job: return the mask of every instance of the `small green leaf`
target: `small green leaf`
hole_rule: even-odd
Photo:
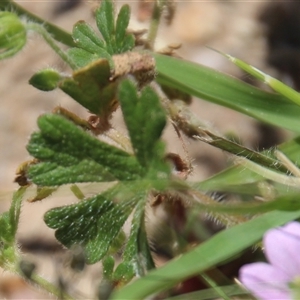
[[[127,34],[124,38],[123,42],[121,47],[117,49],[118,53],[124,53],[129,51],[133,49],[135,45],[135,39],[133,35],[131,34]]]
[[[97,262],[106,254],[114,240],[118,235],[125,221],[140,198],[140,192],[136,190],[132,190],[124,185],[119,184],[100,195],[95,196],[76,204],[52,209],[46,213],[44,218],[46,223],[50,228],[57,229],[55,233],[56,238],[67,247],[78,244],[84,248],[86,256],[87,262],[91,264]],[[120,197],[121,202],[117,203]]]
[[[114,270],[115,262],[114,258],[111,256],[105,256],[102,261],[102,268],[103,278],[107,280],[112,280],[112,275]]]
[[[149,168],[152,162],[157,158],[162,159],[164,149],[161,146],[159,139],[165,126],[166,122],[165,112],[161,106],[157,95],[149,86],[142,90],[140,97],[137,93],[135,84],[129,80],[125,80],[120,84],[119,89],[118,96],[124,116],[125,122],[128,129],[134,151],[137,158],[142,166]]]
[[[114,37],[115,33],[114,14],[114,8],[113,4],[111,0],[103,0],[100,7],[96,11],[96,20],[97,26],[103,37],[106,42],[107,51],[111,54],[115,53],[114,52],[113,49],[115,48],[114,45],[115,44]]]
[[[13,195],[13,197],[10,209],[9,210],[9,216],[11,228],[11,232],[14,236],[15,235],[17,230],[21,208],[22,201],[24,194],[26,191],[27,187],[20,187]]]
[[[124,252],[123,257],[124,262],[127,262],[132,264],[135,276],[141,277],[145,275],[148,270],[155,268],[155,265],[153,261],[148,243],[147,236],[145,228],[145,201],[140,200],[135,209],[133,217],[130,235]],[[123,273],[122,276],[126,276]],[[146,200],[146,194],[145,197]]]
[[[80,48],[85,50],[93,54],[98,52],[99,48],[105,48],[105,44],[103,40],[98,36],[94,30],[90,25],[83,21],[79,21],[74,25],[73,29],[72,36],[76,45]]]
[[[135,158],[126,152],[105,143],[90,135],[70,121],[59,115],[51,114],[41,116],[38,120],[38,125],[41,131],[33,134],[27,147],[28,152],[40,161],[39,163],[29,167],[28,176],[35,184],[43,186],[53,186],[61,184],[81,182],[123,180],[132,180],[140,178],[141,170]]]
[[[127,261],[125,262],[121,262],[118,266],[113,274],[112,279],[113,277],[113,281],[123,284],[125,284],[127,283],[134,277],[135,273],[134,267],[131,262],[127,262]]]
[[[12,268],[17,262],[17,250],[15,237],[17,230],[19,222],[19,218],[21,209],[21,205],[25,191],[26,191],[27,187],[21,187],[14,193],[11,205],[9,211],[5,212],[0,215],[0,266],[8,269]]]
[[[26,29],[24,25],[16,14],[6,11],[0,11],[0,59],[8,58],[12,56],[18,52],[23,48],[27,41],[27,34]]]
[[[127,34],[126,31],[129,21],[130,15],[130,9],[128,5],[124,5],[119,12],[116,24],[116,31],[115,27],[114,6],[111,0],[104,0],[96,12],[96,22],[104,40],[100,38],[90,25],[83,21],[77,22],[73,28],[72,36],[78,48],[69,49],[68,52],[69,57],[78,68],[83,67],[90,63],[98,58],[103,58],[108,60],[111,67],[113,70],[113,64],[112,55],[126,52],[132,49],[135,45],[135,37],[131,34]]]
[[[122,49],[125,36],[126,36],[126,30],[128,26],[130,18],[130,8],[128,4],[122,6],[119,12],[116,23],[116,43],[117,49]],[[118,51],[118,53],[121,53],[123,51]]]
[[[53,90],[58,87],[58,85],[62,78],[61,74],[54,69],[50,68],[39,71],[39,72],[36,73],[30,78],[29,83],[36,88],[43,91],[49,91]]]

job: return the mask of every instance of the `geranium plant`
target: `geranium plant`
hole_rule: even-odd
[[[68,33],[28,12],[14,2],[8,0],[0,2],[0,58],[4,59],[18,53],[26,43],[28,31],[37,31],[70,68],[69,74],[63,74],[52,68],[37,71],[28,82],[41,91],[62,90],[89,111],[91,117],[83,119],[61,107],[39,117],[37,121],[39,130],[31,135],[26,149],[33,159],[20,165],[15,181],[21,186],[14,194],[10,210],[0,216],[0,265],[5,269],[25,276],[57,296],[61,295],[60,290],[43,279],[32,269],[30,273],[20,270],[19,263],[22,259],[15,237],[24,194],[29,186],[36,188],[36,194],[28,201],[41,201],[67,183],[77,202],[49,210],[43,217],[46,225],[55,230],[55,238],[67,248],[72,249],[77,246],[82,248],[86,264],[93,264],[101,260],[103,267],[103,280],[111,284],[110,299],[142,299],[173,287],[190,277],[198,275],[212,288],[207,293],[229,299],[230,295],[248,293],[233,282],[230,289],[218,286],[205,272],[231,259],[259,241],[267,230],[300,217],[299,186],[299,170],[296,164],[299,160],[300,138],[296,137],[270,151],[259,152],[245,147],[207,128],[189,109],[190,97],[194,96],[236,110],[263,122],[284,128],[298,134],[300,130],[300,97],[297,92],[244,62],[223,53],[223,55],[242,69],[270,86],[275,92],[270,93],[251,86],[227,75],[197,64],[172,57],[172,51],[167,55],[157,52],[153,48],[159,22],[165,9],[171,17],[174,9],[172,1],[162,0],[154,1],[153,14],[148,35],[143,39],[140,32],[129,31],[130,7],[125,3],[117,14],[112,1],[103,0],[95,13],[96,31],[85,20],[75,23],[72,33]],[[190,209],[207,212],[227,228],[199,245],[191,247],[177,247],[173,252],[182,255],[160,268],[156,268],[145,224],[146,209],[153,210],[162,205],[171,220],[179,217],[177,207],[188,214]],[[161,136],[167,122],[172,122],[177,131],[191,139],[203,141],[233,155],[233,165],[208,179],[200,182],[189,182],[190,164],[177,154],[167,152]],[[78,184],[91,182],[105,183],[105,190],[91,197],[85,197]],[[111,127],[111,119],[120,107],[128,132],[128,137]],[[234,204],[217,202],[211,195],[211,191],[230,192],[242,200]],[[123,225],[130,216],[130,232],[124,233]],[[121,262],[115,263],[116,253],[121,253]],[[68,50],[62,50],[58,42],[65,44]],[[271,197],[267,196],[266,189],[272,189]],[[192,296],[202,299],[201,292]],[[103,136],[110,138],[111,142],[104,141]],[[182,221],[188,222],[188,215]],[[73,298],[65,293],[65,298]]]

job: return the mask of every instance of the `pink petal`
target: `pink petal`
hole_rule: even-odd
[[[289,275],[290,281],[294,279],[295,277],[300,275],[300,254],[299,256],[300,248],[300,224],[297,222],[292,222],[283,227],[272,229],[267,232],[264,237],[263,241],[265,248],[265,253],[268,260],[272,265]]]
[[[239,275],[239,279],[252,294],[259,299],[264,300],[285,300],[292,299],[288,286],[288,283],[290,279],[288,275],[283,272],[275,267],[269,264],[265,263],[252,263],[254,264],[244,265],[240,270]]]

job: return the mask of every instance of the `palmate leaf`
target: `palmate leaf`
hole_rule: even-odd
[[[121,180],[134,180],[140,178],[142,169],[135,158],[127,153],[117,148],[107,144],[99,140],[87,133],[70,121],[59,115],[49,114],[41,116],[38,120],[38,125],[41,131],[33,134],[27,147],[29,153],[40,161],[39,163],[30,167],[28,171],[28,176],[35,184],[43,186],[52,186],[80,182],[95,182]]]
[[[130,236],[124,254],[124,261],[117,269],[113,276],[114,280],[129,280],[135,275],[140,274],[154,266],[150,252],[144,225],[144,212],[148,193],[153,190],[160,191],[170,187],[170,167],[164,159],[164,144],[159,140],[167,119],[159,102],[158,97],[152,89],[146,88],[138,93],[135,84],[125,79],[119,86],[118,97],[122,105],[125,120],[135,152],[135,156],[101,141],[88,133],[61,115],[50,114],[41,116],[38,120],[38,124],[40,131],[33,134],[27,147],[29,153],[37,159],[37,163],[29,165],[27,172],[29,178],[34,183],[40,186],[55,186],[70,183],[97,181],[95,182],[117,181],[114,186],[102,193],[75,204],[50,210],[45,216],[45,221],[48,226],[56,230],[56,238],[68,248],[77,243],[85,249],[87,263],[94,263],[102,259],[117,241],[123,225],[130,213],[134,210]]]
[[[118,15],[116,23],[116,53],[122,53],[126,52],[130,50],[134,47],[135,42],[134,38],[132,34],[128,34],[127,35],[126,30],[129,24],[130,16],[130,8],[128,4],[122,6]]]
[[[115,45],[115,41],[113,37],[115,33],[114,12],[114,6],[111,0],[104,0],[99,7],[96,12],[96,20],[97,26],[103,37],[106,43],[107,49],[110,54],[114,53],[113,52],[113,49]]]
[[[166,123],[166,119],[164,111],[160,104],[157,94],[149,87],[142,90],[140,95],[137,94],[135,84],[129,80],[125,80],[120,84],[118,96],[124,116],[125,122],[129,131],[131,141],[135,154],[141,165],[145,167],[149,170],[152,163],[156,160],[161,160],[164,152],[163,145],[158,141]]]
[[[120,184],[103,193],[85,200],[79,203],[59,208],[55,208],[47,212],[44,217],[45,222],[50,228],[57,229],[55,235],[58,240],[66,246],[70,247],[75,244],[79,244],[84,248],[87,262],[91,264],[100,260],[107,252],[114,241],[117,237],[124,223],[134,207],[139,200],[144,191],[135,189],[125,185]]]
[[[121,8],[116,20],[115,22],[114,6],[111,0],[104,0],[96,11],[96,24],[103,38],[102,40],[97,32],[96,33],[92,27],[84,21],[79,21],[74,25],[72,35],[74,41],[77,47],[68,49],[68,54],[78,68],[83,67],[91,62],[100,58],[107,59],[113,68],[112,55],[126,52],[133,49],[135,42],[134,36],[125,32],[128,26],[130,17],[130,7],[124,4]]]
[[[89,24],[84,21],[79,21],[74,25],[72,35],[73,39],[77,46],[76,48],[70,48],[67,53],[70,58],[74,61],[79,68],[83,67],[88,64],[97,59],[102,58],[106,59],[110,61],[112,56],[107,52],[105,43]]]

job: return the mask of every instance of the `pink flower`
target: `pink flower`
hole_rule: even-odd
[[[260,262],[243,266],[240,270],[239,279],[252,294],[259,299],[266,300],[277,300],[300,299],[299,293],[300,291],[300,223],[296,222],[291,222],[284,226],[284,227],[272,229],[266,232],[263,239],[266,257],[269,263]]]

